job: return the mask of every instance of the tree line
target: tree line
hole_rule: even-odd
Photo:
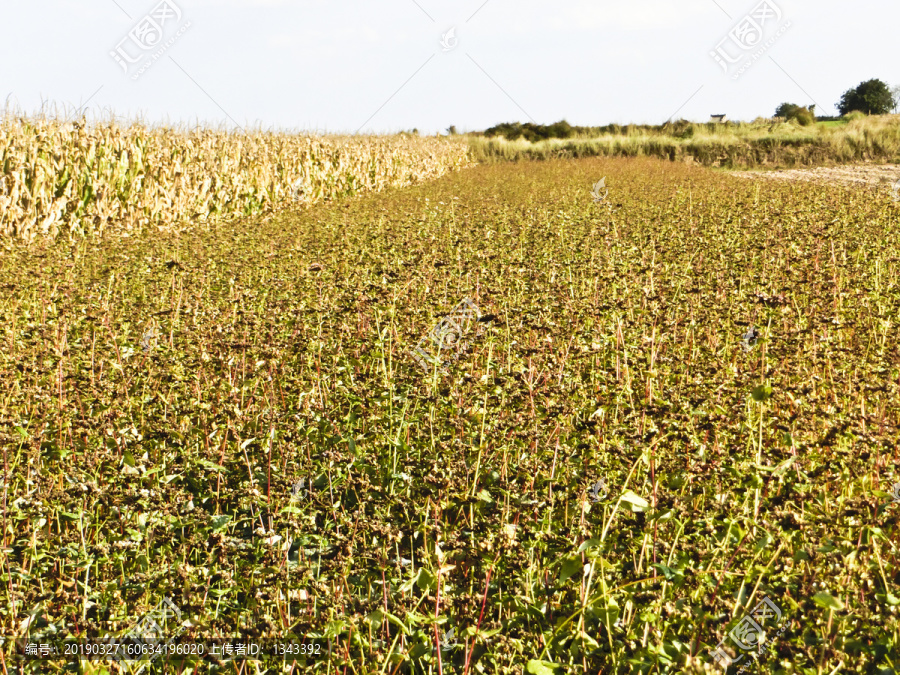
[[[643,125],[629,125],[623,126],[616,124],[594,127],[571,126],[565,119],[550,125],[545,125],[530,123],[502,123],[487,129],[479,135],[490,136],[501,136],[509,140],[516,140],[520,138],[533,142],[556,138],[566,139],[576,136],[622,135],[634,130],[643,129]],[[900,85],[891,89],[883,80],[871,79],[847,90],[835,106],[842,116],[855,112],[871,115],[887,114],[900,108]],[[775,117],[787,120],[795,120],[803,126],[816,123],[815,104],[803,107],[796,104],[784,102],[775,109]],[[454,125],[447,130],[450,135],[455,135],[457,131]],[[661,128],[667,128],[671,125],[667,124]],[[677,135],[678,129],[673,129]]]

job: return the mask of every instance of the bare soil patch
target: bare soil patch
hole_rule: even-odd
[[[759,178],[771,180],[808,182],[826,184],[841,184],[845,185],[878,188],[886,187],[890,189],[894,184],[900,182],[900,165],[890,164],[860,164],[829,167],[820,167],[808,169],[794,169],[767,171],[738,171],[728,172],[732,175],[749,178]]]

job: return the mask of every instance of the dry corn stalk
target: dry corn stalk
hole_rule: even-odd
[[[271,211],[298,201],[298,193],[291,186],[299,181],[304,186],[299,202],[310,204],[344,195],[416,184],[472,165],[465,141],[401,136],[325,137],[268,133],[237,134],[211,130],[180,131],[148,128],[137,123],[125,128],[110,122],[92,125],[5,114],[0,122],[0,236],[32,243],[39,235],[47,238],[135,233],[145,228],[174,229],[193,222],[244,216]]]

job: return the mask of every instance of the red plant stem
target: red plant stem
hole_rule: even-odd
[[[353,629],[353,625],[351,623],[349,631],[345,655],[349,665],[349,648],[352,636]],[[344,675],[346,675],[348,665],[345,665]]]
[[[651,474],[651,481],[653,488],[652,498],[653,500],[652,507],[655,513],[657,506],[657,484],[655,478],[655,445],[651,447],[651,460],[650,464]],[[653,565],[657,564],[657,534],[658,518],[654,520],[653,549]],[[657,568],[653,566],[653,576],[655,582],[657,573]]]
[[[409,649],[407,648],[404,653],[401,657],[400,660],[394,670],[392,671],[391,675],[396,675],[398,670],[399,670],[404,661],[404,656],[408,653]],[[0,652],[0,655],[2,655],[2,652]]]
[[[271,467],[272,453],[274,442],[274,437],[270,432],[267,465],[267,505],[270,510],[271,508]],[[272,529],[272,523],[271,510],[269,516],[269,529]]]
[[[470,651],[467,647],[467,653],[464,671],[464,675],[467,675],[469,669],[471,657],[474,651],[474,647],[477,640],[477,633],[480,629],[483,617],[492,571],[493,564],[496,564],[499,557],[499,552],[488,572],[486,578],[485,592],[484,593],[480,615],[476,628],[476,634],[473,639],[472,649]]]
[[[437,652],[438,668],[439,675],[443,675],[442,670],[442,662],[440,646],[439,634],[439,630],[437,625],[435,622],[434,626],[435,648]]]
[[[435,609],[435,622],[434,626],[435,640],[435,647],[437,652],[438,670],[439,675],[443,675],[442,666],[442,661],[438,626],[437,621],[439,613],[441,582],[441,576],[440,561],[437,578],[436,602]]]

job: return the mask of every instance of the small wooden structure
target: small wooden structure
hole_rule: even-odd
[[[711,122],[718,123],[723,123],[727,121],[727,114],[712,114],[710,120]]]

